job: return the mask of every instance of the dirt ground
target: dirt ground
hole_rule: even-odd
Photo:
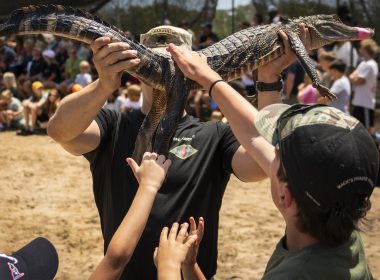
[[[14,132],[0,133],[0,192],[1,196],[0,211],[0,252],[10,253],[38,236],[44,236],[53,242],[58,251],[60,262],[59,269],[56,279],[86,279],[102,258],[102,240],[97,211],[93,198],[91,178],[87,162],[84,158],[71,156],[47,136],[17,137]],[[270,195],[268,181],[246,184],[232,178],[226,192],[221,212],[219,239],[219,261],[217,279],[260,279],[268,259],[274,247],[284,230],[284,223],[272,203]],[[363,237],[369,262],[375,278],[380,279],[380,189],[376,189],[372,197],[373,208],[370,212],[371,228]]]

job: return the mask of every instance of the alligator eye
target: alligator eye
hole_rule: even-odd
[[[157,38],[157,43],[160,44],[165,44],[167,41],[167,37],[165,36],[161,36]]]

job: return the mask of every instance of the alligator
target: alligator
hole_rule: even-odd
[[[73,8],[56,5],[39,5],[24,7],[14,11],[6,22],[0,25],[0,36],[15,34],[21,35],[47,33],[84,42],[89,44],[97,38],[104,36],[110,37],[113,42],[127,42],[132,50],[137,50],[141,63],[133,69],[129,69],[128,72],[154,88],[154,94],[152,108],[146,117],[140,129],[135,145],[133,157],[137,162],[141,161],[142,156],[145,151],[153,151],[159,154],[167,155],[170,143],[178,122],[182,116],[189,91],[201,87],[195,82],[186,78],[168,54],[160,53],[148,48],[137,42],[129,39],[122,31],[88,12]],[[305,71],[310,76],[313,86],[318,89],[321,95],[331,99],[336,96],[320,83],[315,67],[299,37],[299,24],[303,22],[309,30],[312,50],[337,41],[360,40],[371,37],[374,33],[373,29],[348,26],[342,23],[336,15],[313,15],[286,20],[278,24],[271,24],[248,28],[235,33],[199,52],[206,56],[209,66],[218,73],[226,81],[234,80],[281,56],[284,52],[284,44],[278,33],[281,29],[287,34],[291,47]]]

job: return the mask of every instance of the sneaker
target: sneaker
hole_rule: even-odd
[[[26,136],[33,135],[34,133],[34,131],[28,130],[24,128],[23,129],[15,133],[19,136]]]

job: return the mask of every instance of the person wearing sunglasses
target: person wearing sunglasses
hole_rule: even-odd
[[[265,269],[263,279],[373,279],[364,253],[364,249],[359,232],[359,226],[370,207],[370,197],[378,174],[379,158],[374,142],[364,126],[359,121],[335,108],[323,105],[299,105],[272,104],[280,101],[281,83],[277,82],[280,72],[296,58],[291,52],[286,35],[280,32],[285,48],[285,55],[258,69],[258,81],[263,84],[259,90],[259,112],[225,82],[207,64],[205,58],[198,54],[180,49],[171,44],[168,49],[177,64],[187,77],[194,80],[207,89],[227,119],[236,137],[246,150],[258,163],[270,178],[272,199],[285,221],[285,234],[278,243]],[[308,30],[301,27],[301,39],[308,48]]]

